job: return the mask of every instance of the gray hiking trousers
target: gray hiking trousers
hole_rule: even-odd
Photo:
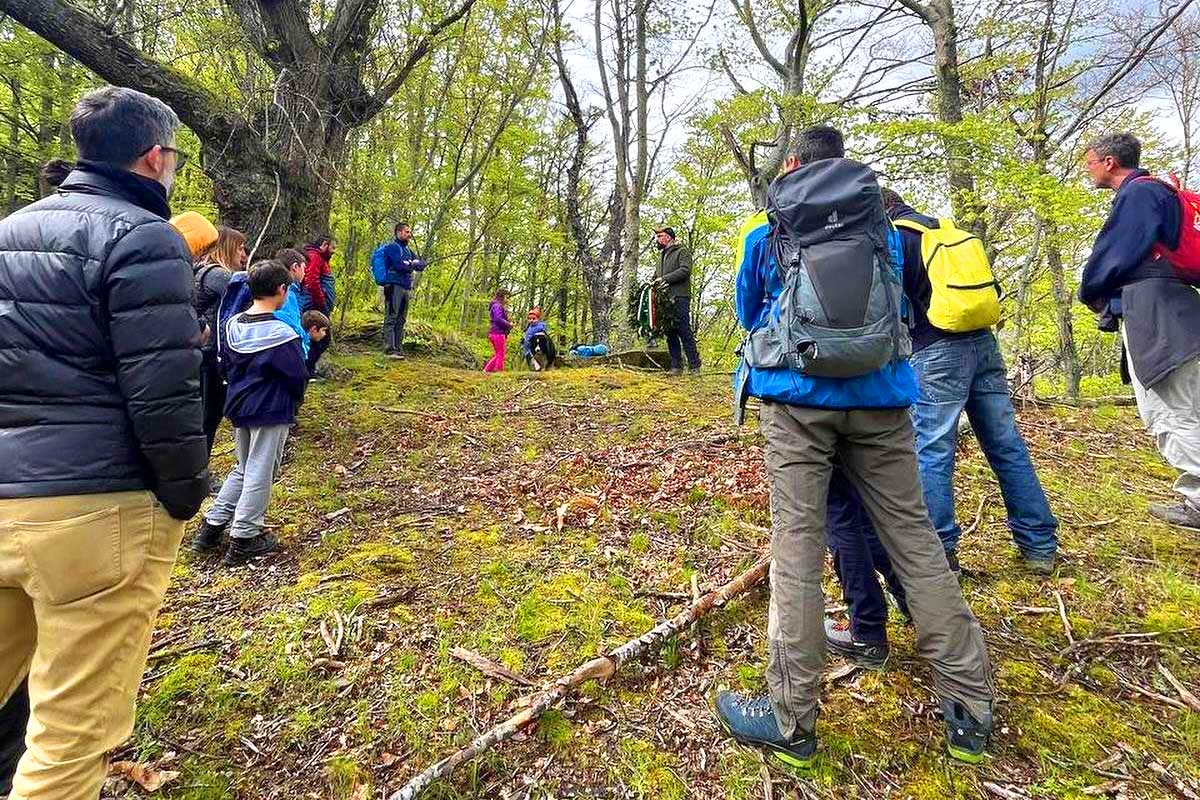
[[[273,483],[278,474],[290,425],[234,428],[237,465],[225,480],[216,499],[205,516],[206,521],[212,525],[223,526],[231,523],[230,538],[251,538],[260,534],[263,529]]]
[[[908,597],[908,605],[916,627],[918,653],[933,665],[935,690],[943,698],[958,700],[978,720],[990,711],[994,692],[988,655],[979,624],[964,601],[958,581],[950,571],[943,547],[929,520],[918,475],[911,422],[907,409],[837,411],[764,402],[760,414],[770,491],[773,557],[768,627],[769,649],[766,681],[782,734],[791,737],[798,729],[812,731],[817,718],[820,683],[825,662],[824,599],[821,583],[825,552],[826,505],[833,461],[837,457],[859,494]]]

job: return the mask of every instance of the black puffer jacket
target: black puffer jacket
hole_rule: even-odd
[[[171,516],[185,520],[196,513],[208,489],[206,440],[202,427],[198,375],[198,323],[191,305],[192,281],[191,259],[184,241],[163,217],[167,200],[157,184],[122,170],[82,163],[53,195],[0,220],[0,498],[55,496],[151,489]]]

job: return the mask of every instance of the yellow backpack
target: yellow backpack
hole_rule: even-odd
[[[938,228],[930,228],[908,219],[894,220],[894,226],[921,233],[921,254],[933,290],[927,315],[931,325],[946,332],[966,332],[984,329],[996,324],[1000,317],[1000,286],[992,271],[982,243],[975,235],[957,228],[952,220],[941,217]]]

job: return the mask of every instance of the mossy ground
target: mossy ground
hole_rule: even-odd
[[[727,426],[727,376],[678,379],[600,368],[489,376],[420,359],[397,362],[352,349],[334,356],[338,379],[312,386],[268,517],[284,551],[264,564],[232,571],[184,552],[159,625],[128,756],[183,772],[162,794],[176,798],[377,798],[508,714],[522,690],[486,677],[449,654],[455,646],[474,650],[540,683],[645,630],[678,605],[651,593],[687,593],[691,575],[712,586],[745,567],[766,547],[768,516],[760,443],[752,424],[736,432]],[[968,798],[987,796],[984,782],[1021,790],[1029,797],[1084,798],[1108,781],[1131,797],[1173,797],[1148,766],[1154,761],[1181,780],[1200,780],[1200,716],[1136,691],[1178,699],[1158,665],[1200,694],[1200,546],[1197,535],[1156,525],[1146,514],[1147,501],[1168,496],[1170,477],[1130,409],[1066,410],[1025,409],[1019,416],[1061,526],[1065,563],[1051,580],[1034,579],[1015,562],[997,486],[972,439],[960,451],[958,503],[965,526],[980,518],[962,547],[966,593],[988,636],[1000,694],[994,755],[981,768],[959,768],[944,758],[929,667],[915,657],[912,631],[895,622],[889,670],[834,680],[824,692],[819,765],[807,777],[772,768],[775,797]],[[646,665],[631,665],[607,686],[587,685],[580,699],[428,792],[431,798],[569,797],[762,798],[761,762],[721,737],[708,705],[719,686],[761,690],[767,594],[761,589],[721,610]],[[1077,641],[1128,633],[1162,634],[1068,647],[1054,592],[1061,594]],[[229,446],[218,443],[217,471],[229,469]]]

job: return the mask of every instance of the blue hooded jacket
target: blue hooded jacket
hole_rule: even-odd
[[[385,269],[385,275],[383,281],[378,285],[397,285],[404,289],[412,289],[413,273],[424,270],[426,262],[418,257],[407,245],[401,244],[397,239],[382,246],[380,255]]]
[[[229,319],[222,345],[222,354],[228,386],[224,412],[235,427],[261,427],[293,423],[308,383],[309,374],[300,344],[300,337],[289,325],[270,314],[251,314],[246,312]]]
[[[787,368],[749,368],[743,359],[734,375],[735,396],[744,380],[747,394],[766,400],[797,406],[836,409],[907,408],[917,401],[918,389],[915,375],[907,360],[895,361],[872,373],[852,378],[811,377]],[[768,247],[769,227],[766,210],[755,212],[743,225],[739,233],[737,246],[736,311],[740,324],[748,331],[763,325],[782,292],[782,283]],[[894,263],[902,263],[901,241],[894,228],[889,234]]]

